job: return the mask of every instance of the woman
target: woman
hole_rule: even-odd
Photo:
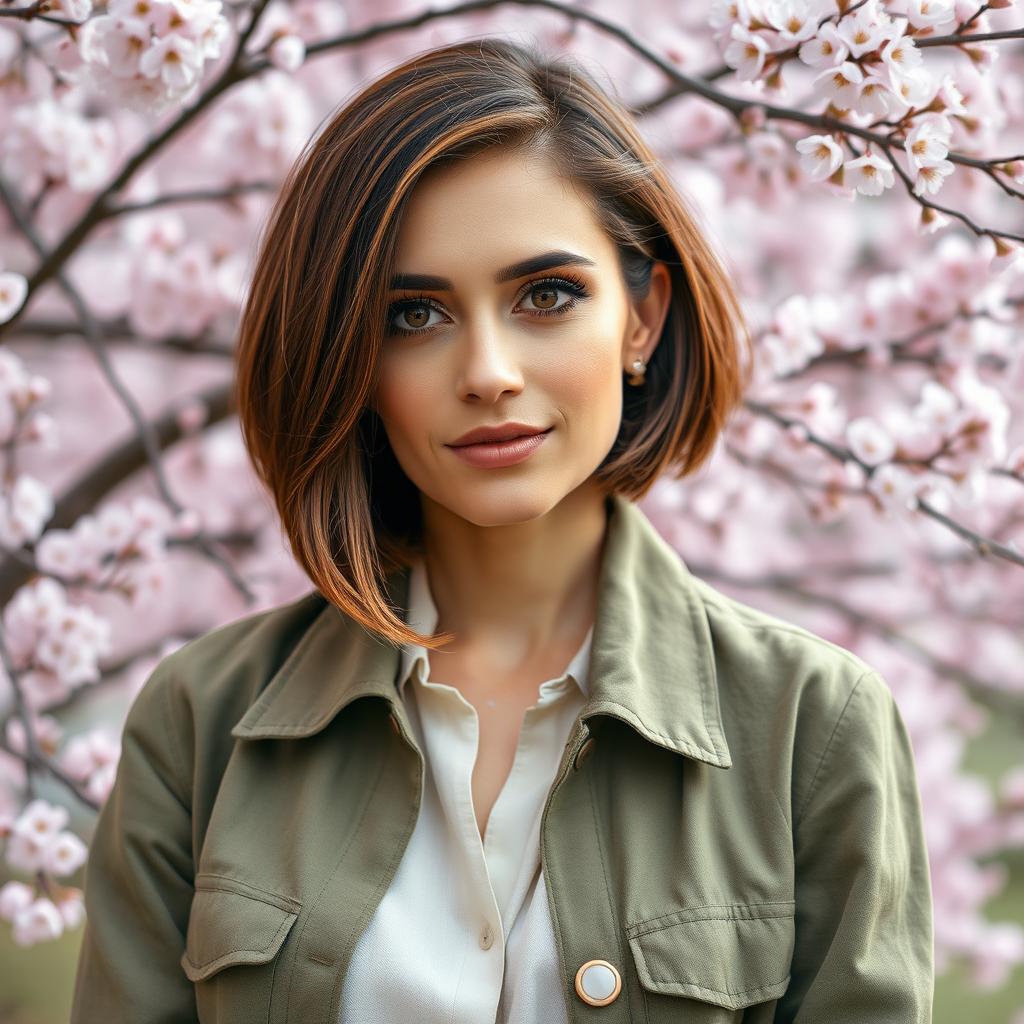
[[[87,925],[78,969],[73,1022],[336,1022],[780,1021],[918,1024],[931,1019],[932,896],[911,744],[885,681],[853,653],[721,594],[694,577],[634,504],[666,469],[682,477],[705,462],[747,382],[746,334],[727,275],[627,113],[579,67],[494,38],[437,48],[392,69],[348,104],[310,145],[285,184],[264,236],[240,331],[237,398],[245,440],[314,592],[212,631],[161,661],[130,709],[116,783],[97,825],[86,876]]]

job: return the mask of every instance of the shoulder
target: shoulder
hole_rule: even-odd
[[[203,736],[224,738],[324,610],[328,603],[316,589],[294,600],[239,617],[190,640],[162,658],[147,678],[130,708],[126,728],[133,725],[145,726],[147,721],[172,719],[167,725],[183,739],[186,735],[201,743]]]
[[[711,634],[715,656],[728,675],[739,673],[760,678],[769,670],[777,680],[782,673],[803,684],[836,691],[835,696],[845,698],[859,679],[874,670],[873,666],[852,651],[801,626],[753,606],[720,591],[694,575],[691,580],[703,604]]]
[[[875,743],[902,727],[889,685],[875,667],[853,652],[809,630],[725,594],[695,576],[692,580],[702,601],[711,638],[724,726],[732,744],[753,749],[772,742],[771,756],[786,761],[793,774],[795,795],[806,795],[828,750],[835,754],[837,735],[850,742]]]

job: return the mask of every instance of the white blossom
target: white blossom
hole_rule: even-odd
[[[817,134],[806,137],[797,141],[794,147],[802,154],[800,165],[811,178],[816,180],[828,177],[836,171],[843,161],[842,150],[833,136]]]

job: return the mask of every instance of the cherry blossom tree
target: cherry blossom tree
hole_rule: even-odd
[[[484,34],[509,34],[582,59],[629,107],[734,272],[756,341],[753,386],[710,463],[694,478],[660,481],[641,504],[697,576],[855,650],[886,677],[913,738],[934,884],[937,970],[964,963],[978,987],[997,988],[1024,959],[1021,924],[987,920],[984,906],[1006,883],[1006,867],[989,856],[1024,846],[1024,768],[992,784],[963,770],[964,746],[996,720],[1024,724],[1021,618],[1024,512],[1022,187],[1024,183],[1024,27],[1014,0],[711,0],[701,4],[554,0],[465,0],[431,8],[397,2],[158,0],[0,2],[0,608],[0,843],[11,879],[0,888],[0,916],[23,947],[53,939],[82,923],[81,891],[68,881],[86,860],[88,828],[76,829],[69,814],[94,814],[108,795],[119,756],[119,722],[75,715],[105,690],[129,702],[158,660],[195,634],[303,593],[310,585],[291,560],[268,498],[256,487],[229,404],[233,334],[261,221],[294,158],[324,116],[370,77],[425,47]]]

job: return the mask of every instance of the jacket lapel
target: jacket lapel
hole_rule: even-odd
[[[599,595],[592,646],[590,694],[580,716],[606,715],[620,719],[653,744],[724,769],[732,764],[722,725],[712,640],[696,582],[676,551],[658,533],[637,505],[620,495],[610,496],[611,513],[599,581]],[[404,722],[404,708],[395,688],[401,653],[324,600],[322,611],[230,733],[238,739],[303,738],[323,730],[339,712],[361,696],[382,696]],[[385,582],[396,607],[407,607],[409,569],[394,571]]]

